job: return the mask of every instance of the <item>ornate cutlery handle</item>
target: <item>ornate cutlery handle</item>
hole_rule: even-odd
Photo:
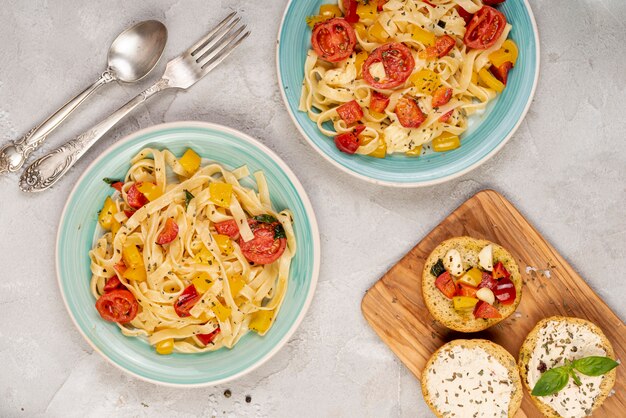
[[[115,80],[113,73],[107,69],[98,80],[68,102],[37,127],[32,129],[25,135],[15,141],[12,141],[0,149],[0,173],[7,172],[14,172],[20,169],[30,154],[35,150],[46,140],[47,136],[63,122],[78,106],[101,86],[111,81]]]
[[[169,88],[167,79],[161,79],[152,86],[145,90],[91,129],[35,161],[23,173],[20,180],[20,188],[26,192],[37,192],[45,190],[57,182],[74,164],[84,153],[122,119],[139,105],[155,94],[165,89]]]

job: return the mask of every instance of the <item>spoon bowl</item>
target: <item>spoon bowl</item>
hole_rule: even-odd
[[[137,81],[145,77],[157,64],[164,50],[167,40],[167,29],[161,22],[154,20],[147,20],[139,23],[124,31],[115,39],[110,48],[108,54],[108,62],[109,70],[113,72],[115,78],[120,81],[128,83]]]

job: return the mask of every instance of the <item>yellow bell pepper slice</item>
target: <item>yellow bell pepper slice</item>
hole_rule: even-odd
[[[212,182],[209,186],[210,199],[215,205],[220,206],[225,208],[229,208],[232,199],[233,187],[231,184],[219,182]]]
[[[490,71],[484,68],[479,71],[478,75],[481,82],[485,84],[485,86],[494,90],[501,94],[505,87],[505,85],[493,76]]]
[[[258,311],[253,314],[249,325],[249,329],[254,331],[260,334],[264,333],[270,328],[274,314],[274,311],[262,310],[263,311]]]
[[[144,265],[139,265],[141,266],[136,266],[128,268],[124,271],[123,276],[126,279],[139,282],[147,280],[147,276]]]
[[[173,338],[171,338],[163,340],[156,344],[155,348],[157,353],[163,355],[167,355],[172,353],[174,348],[174,342]]]
[[[385,43],[390,36],[383,27],[381,23],[377,21],[374,24],[369,27],[368,32],[371,37],[376,41],[380,43]]]
[[[106,230],[111,230],[114,222],[116,222],[114,216],[117,212],[117,208],[113,200],[109,197],[107,197],[104,202],[103,206],[98,216],[98,221],[101,227]]]
[[[482,280],[482,272],[478,268],[474,267],[469,270],[458,279],[458,281],[469,285],[474,287],[478,287]]]
[[[211,308],[212,310],[215,314],[218,319],[223,322],[224,321],[230,317],[232,310],[231,308],[223,305],[218,301],[217,301],[215,305]]]
[[[181,158],[180,157],[178,161],[185,170],[189,176],[193,175],[199,168],[201,163],[201,158],[196,152],[189,148],[185,152]]]
[[[478,73],[474,72],[472,72],[471,81],[473,84],[478,85],[478,81],[479,81],[478,77]]]
[[[212,235],[215,240],[222,254],[227,256],[233,253],[234,252],[234,248],[231,239],[226,235],[218,234]]]
[[[409,79],[421,93],[426,94],[432,95],[435,90],[440,87],[441,83],[440,78],[438,74],[432,71],[427,69],[423,69],[411,75]]]
[[[359,22],[355,24],[354,23],[354,28],[359,38],[363,40],[367,37],[367,30],[364,24],[360,22]],[[364,53],[366,57],[367,57],[367,53]]]
[[[144,266],[143,257],[137,246],[133,244],[129,244],[124,246],[122,250],[122,257],[124,262],[127,267],[133,267]]]
[[[320,16],[328,18],[338,17],[342,17],[342,13],[340,9],[337,5],[325,4],[320,6],[319,13]]]
[[[249,300],[242,296],[237,296],[239,297],[234,298],[234,301],[238,308],[239,307],[240,307]]]
[[[410,30],[411,36],[414,40],[423,44],[427,46],[434,46],[436,42],[436,35],[433,33],[419,27],[421,26],[411,25]]]
[[[200,272],[195,275],[191,281],[194,286],[199,294],[204,294],[213,286],[213,282],[210,275],[205,272]]]
[[[153,201],[157,199],[163,195],[162,190],[153,183],[149,182],[142,182],[136,187],[149,201]]]
[[[385,158],[387,154],[387,146],[385,141],[382,138],[378,140],[378,145],[376,149],[372,152],[368,154],[369,156],[377,158]]]
[[[437,152],[444,152],[456,149],[456,148],[460,147],[460,138],[457,136],[447,132],[445,132],[432,140],[432,149]]]
[[[201,264],[212,265],[214,258],[212,254],[207,248],[203,246],[194,256],[194,262],[197,263]]]
[[[366,2],[357,4],[357,13],[362,20],[374,19],[378,16],[377,6],[377,2],[371,1],[368,3]]]
[[[367,53],[363,51],[361,51],[356,55],[355,60],[355,66],[357,71],[357,75],[360,77],[362,73],[362,68],[363,64],[368,57]]]
[[[421,154],[422,148],[421,144],[420,146],[414,148],[404,153],[408,156],[411,157],[419,157]]]
[[[507,39],[499,50],[495,51],[489,55],[489,59],[491,63],[497,67],[499,67],[506,62],[510,62],[515,66],[518,56],[518,49],[515,43],[511,39]]]
[[[465,311],[473,309],[478,302],[478,299],[476,298],[465,296],[453,296],[453,306],[456,311]]]
[[[234,274],[228,278],[229,285],[232,297],[236,297],[246,284],[247,284],[245,280],[241,275],[242,274]]]

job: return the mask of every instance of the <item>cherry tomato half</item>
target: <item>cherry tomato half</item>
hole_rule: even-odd
[[[401,43],[387,43],[375,49],[368,57],[364,63],[362,69],[363,79],[370,85],[375,88],[382,89],[391,89],[400,86],[405,82],[412,72],[415,66],[415,62],[410,49]],[[370,67],[374,64],[382,61],[386,76],[384,80],[377,79],[370,74]]]
[[[117,276],[112,276],[112,277],[108,279],[103,289],[105,293],[107,293],[114,290],[119,288],[122,289],[124,288]]]
[[[509,71],[513,68],[513,64],[509,61],[508,61],[497,67],[493,64],[490,68],[491,73],[501,82],[505,85],[507,84]]]
[[[122,188],[124,184],[124,183],[120,181],[118,182],[112,183],[111,186],[113,188],[120,192],[122,191]]]
[[[276,228],[279,224],[278,222],[272,223],[263,223],[252,220],[248,221],[254,234],[254,238],[246,242],[240,239],[239,244],[242,252],[247,259],[257,264],[270,264],[277,260],[283,253],[286,247],[286,238],[275,238]]]
[[[345,13],[345,20],[350,23],[356,23],[360,20],[360,16],[357,13],[357,9],[358,5],[357,0],[343,0],[343,5]]]
[[[213,332],[206,334],[200,334],[196,335],[197,337],[205,346],[212,342],[221,331],[220,327],[218,326]]]
[[[463,18],[466,24],[467,25],[471,20],[473,16],[473,15],[463,8],[461,6],[457,5],[456,8],[458,13],[461,18]]]
[[[321,59],[331,62],[339,62],[349,57],[353,52],[356,41],[356,36],[354,30],[346,20],[342,18],[333,18],[317,25],[314,27],[311,40],[313,49]]]
[[[129,205],[133,208],[138,209],[140,208],[149,202],[145,195],[138,190],[137,186],[142,183],[136,183],[131,186],[127,192],[127,201]]]
[[[340,134],[335,137],[335,144],[338,149],[342,152],[349,154],[354,154],[357,150],[359,146],[359,140],[357,136],[352,132],[349,132]]]
[[[435,90],[432,97],[432,107],[438,107],[442,106],[446,104],[450,101],[453,92],[451,88],[444,87],[442,86]]]
[[[102,295],[100,297],[96,302],[96,307],[102,318],[108,321],[122,323],[126,323],[132,321],[137,314],[138,308],[138,304],[134,296],[130,291],[121,289],[116,289]]]
[[[492,46],[500,37],[507,23],[506,18],[502,13],[489,6],[483,6],[474,16],[468,25],[464,38],[464,42],[467,47],[478,49],[486,49]]]
[[[390,101],[389,97],[383,94],[376,91],[372,91],[369,107],[370,111],[379,113],[383,113],[387,107]]]
[[[218,234],[225,235],[229,236],[232,240],[237,240],[239,237],[239,229],[235,220],[234,219],[230,220],[224,221],[214,224],[214,225]]]
[[[337,111],[342,120],[348,125],[355,123],[360,120],[363,116],[363,112],[361,107],[356,100],[353,100],[337,107]]]
[[[176,313],[180,318],[190,316],[189,312],[202,296],[198,293],[194,285],[192,283],[183,291],[174,304],[174,308]]]
[[[177,236],[179,231],[179,227],[173,219],[169,218],[166,221],[162,231],[158,234],[156,241],[157,244],[162,245],[167,244],[173,241]]]
[[[395,112],[401,125],[407,128],[418,128],[426,119],[426,117],[419,107],[415,99],[406,96],[399,99],[396,105]]]

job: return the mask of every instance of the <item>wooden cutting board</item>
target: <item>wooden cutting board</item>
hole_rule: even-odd
[[[362,302],[363,314],[374,330],[418,379],[428,359],[435,350],[448,341],[459,338],[486,338],[503,346],[517,359],[520,346],[528,333],[540,319],[553,315],[574,316],[592,321],[602,329],[612,344],[618,359],[626,360],[626,328],[621,320],[556,251],[503,196],[492,190],[484,190],[472,197],[447,217],[367,291]],[[422,295],[422,272],[425,260],[434,248],[445,239],[463,235],[490,240],[508,249],[517,260],[524,282],[523,295],[517,312],[494,327],[478,333],[465,334],[447,329],[436,322],[425,306]],[[594,415],[600,417],[613,417],[626,416],[626,391],[624,366],[619,366],[614,392]],[[542,416],[531,400],[529,394],[525,392],[522,406],[516,417],[538,417]]]

